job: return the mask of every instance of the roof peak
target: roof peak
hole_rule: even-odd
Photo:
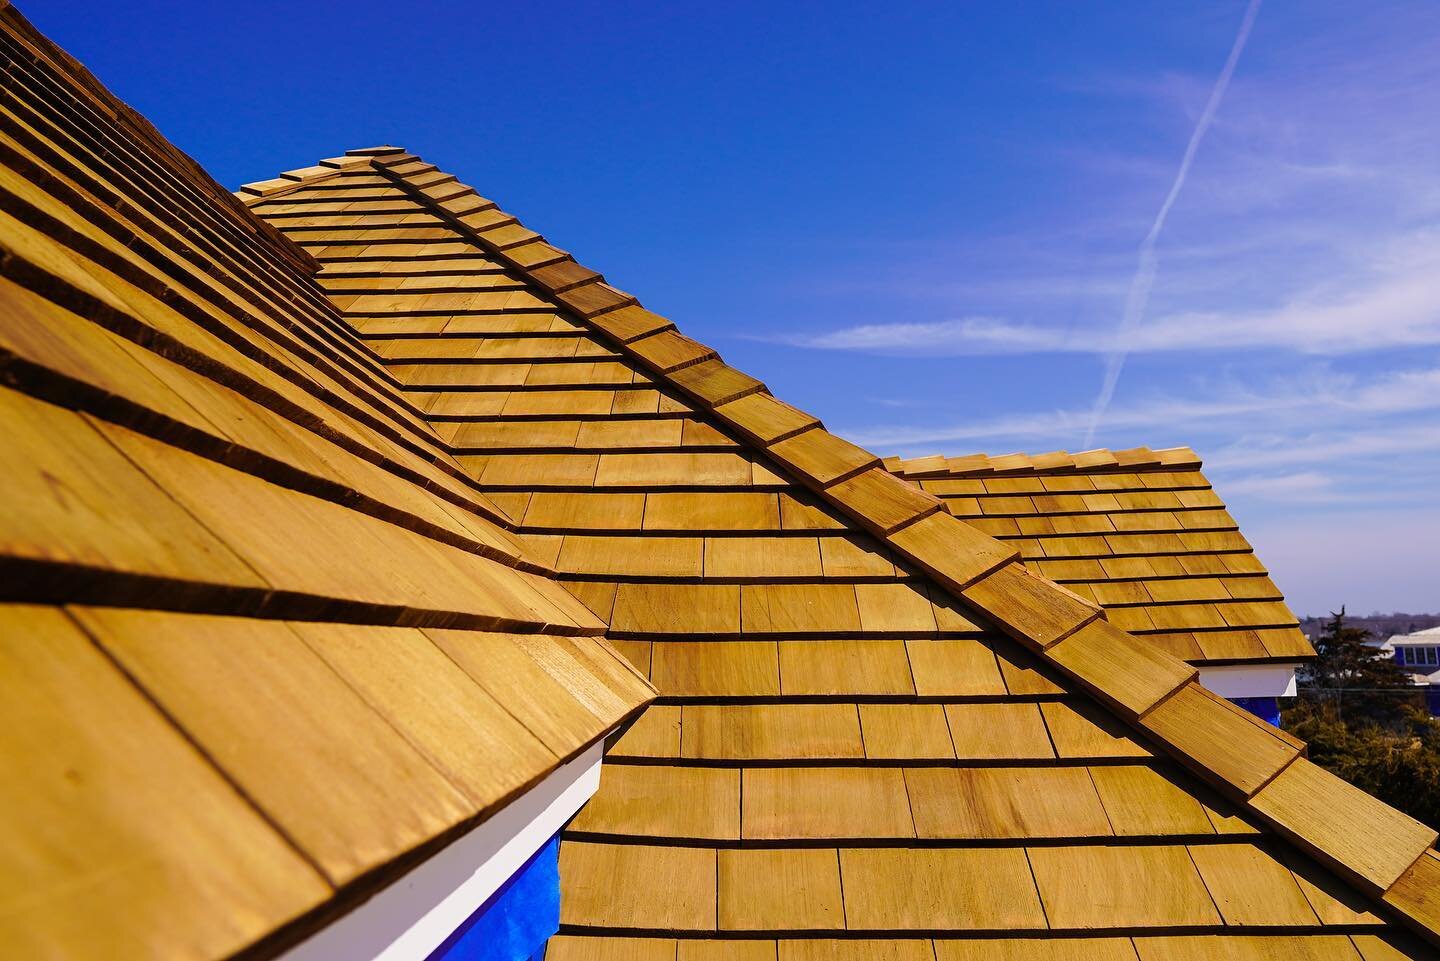
[[[345,152],[346,156],[381,156],[407,153],[404,147],[386,144],[377,146],[351,149]]]
[[[1157,449],[1142,446],[1121,450],[1098,448],[1076,453],[1060,450],[1036,454],[1014,453],[1001,455],[975,454],[952,457],[938,454],[914,458],[887,457],[883,461],[888,470],[906,477],[939,476],[961,476],[1008,473],[1055,473],[1104,470],[1198,470],[1202,464],[1199,456],[1190,448],[1185,446]]]

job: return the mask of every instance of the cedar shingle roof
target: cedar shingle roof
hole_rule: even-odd
[[[609,624],[609,637],[656,686],[661,696],[609,753],[599,795],[571,824],[562,847],[563,931],[552,958],[687,958],[1056,957],[1062,945],[1095,956],[1170,958],[1193,956],[1358,958],[1394,932],[1362,892],[1398,891],[1426,872],[1432,833],[1305,762],[1298,742],[1202,689],[1189,664],[1100,618],[1096,605],[1020,565],[1020,550],[951,515],[955,505],[898,478],[877,457],[836,437],[560,251],[471,189],[399,148],[374,148],[360,165],[243,192],[254,211],[300,243],[323,264],[318,279],[491,497],[519,521],[522,538],[553,560],[559,578]],[[1096,505],[1104,518],[1202,511],[1210,534],[1225,526],[1191,455],[1167,460],[1135,453],[1071,461],[1069,476],[1133,486],[1135,497]],[[1249,550],[1242,540],[1155,541],[1137,554],[1221,558]],[[1041,476],[1034,462],[1008,458],[979,472]],[[341,219],[318,227],[312,204]],[[1340,823],[1322,811],[1357,804]],[[1095,942],[1071,940],[1090,931],[1114,937]]]
[[[887,469],[941,499],[950,513],[998,539],[1016,546],[1028,568],[1105,608],[1109,622],[1194,665],[1292,662],[1315,654],[1274,583],[1203,474],[1200,459],[1188,447],[1158,451],[1138,448],[1124,451],[1095,450],[1073,455],[1063,451],[1037,455],[886,458]]]
[[[557,584],[394,381],[312,282],[312,259],[233,200],[7,8],[0,15],[0,113],[0,436],[4,436],[5,494],[0,513],[0,940],[14,957],[221,958],[250,947],[268,954],[338,910],[345,910],[494,811],[638,710],[654,692],[603,639],[604,624]]]
[[[7,8],[0,158],[1,415],[15,466],[3,526],[8,629],[0,635],[0,796],[7,841],[0,849],[0,933],[23,954],[123,957],[269,954],[302,924],[347,907],[639,707],[651,695],[609,644],[661,693],[611,749],[599,795],[569,826],[562,849],[564,932],[550,958],[1125,958],[1424,957],[1400,925],[1434,938],[1439,867],[1431,832],[1304,761],[1298,743],[1199,688],[1190,665],[1108,623],[1091,603],[1020,564],[1021,551],[968,523],[618,291],[469,188],[396,147],[359,151],[245,189],[251,217]]]

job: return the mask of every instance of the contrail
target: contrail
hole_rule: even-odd
[[[1169,213],[1184,185],[1199,145],[1211,124],[1227,89],[1250,34],[1262,0],[1250,0],[1228,57],[1213,87],[1205,107],[1191,135],[1172,185],[1139,249],[1138,264],[1130,286],[1115,342],[1116,348],[1106,356],[1105,375],[1089,421],[1083,446],[1089,449],[1101,420],[1107,411],[1129,352],[1127,346],[1145,311],[1157,269],[1156,245]]]

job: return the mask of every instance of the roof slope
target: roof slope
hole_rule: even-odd
[[[639,708],[653,691],[600,637],[605,626],[549,577],[373,355],[339,318],[312,279],[313,260],[244,209],[7,7],[0,16],[0,431],[5,440],[5,499],[0,511],[0,932],[7,953],[25,957],[206,958],[271,951],[372,892],[407,864],[460,834]]]
[[[874,456],[839,439],[520,224],[467,186],[395,147],[355,152],[366,163],[295,174],[246,189],[253,208],[321,261],[320,282],[492,499],[521,521],[521,534],[610,626],[610,636],[662,693],[609,755],[599,795],[570,826],[562,850],[564,936],[551,945],[551,958],[833,958],[1092,957],[1393,958],[1394,917],[1432,932],[1433,833],[1303,761],[1298,743],[1199,688],[1193,668],[1103,621],[1093,606],[1018,565],[1018,552],[944,512],[940,501],[891,476]]]
[[[1016,546],[1028,568],[1105,608],[1110,623],[1194,665],[1290,662],[1315,655],[1295,616],[1201,470],[1200,460],[1188,447],[1157,451],[1139,448],[1125,451],[1096,450],[1074,455],[1061,451],[1040,455],[886,458],[887,469],[943,500],[949,512],[997,539]]]

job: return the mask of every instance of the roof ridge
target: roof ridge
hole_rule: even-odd
[[[1003,455],[973,454],[961,456],[931,455],[913,458],[887,457],[882,460],[889,471],[905,477],[974,476],[1019,473],[1064,473],[1086,471],[1198,470],[1203,465],[1200,457],[1188,445],[1161,449],[1139,447],[1122,450],[1098,448],[1072,454],[1064,450],[1030,454],[1017,452]]]
[[[1199,686],[1197,669],[1109,624],[1101,611],[1021,564],[1018,551],[952,516],[938,499],[891,473],[877,456],[827,431],[818,419],[775,398],[763,383],[725,363],[716,351],[683,335],[670,320],[643,308],[634,296],[618,289],[471,188],[406,151],[366,156],[373,165],[457,230],[544,291],[624,355],[729,427],[830,505],[877,537],[1064,676],[1097,698],[1125,722],[1200,777],[1385,906],[1407,925],[1440,944],[1440,857],[1432,848],[1438,833],[1305,760],[1303,743]],[[1113,454],[1146,463],[1163,453],[1137,448]],[[1003,469],[1021,469],[1023,455],[1010,455]]]
[[[246,205],[251,206],[262,201],[273,200],[278,196],[340,176],[347,170],[371,165],[371,155],[349,150],[345,156],[322,159],[316,165],[283,172],[275,178],[244,184],[233,194]],[[400,148],[366,148],[370,150],[397,150]]]

